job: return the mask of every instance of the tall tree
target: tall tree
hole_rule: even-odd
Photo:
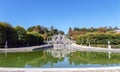
[[[8,47],[10,47],[16,44],[17,38],[17,34],[15,29],[8,23],[4,22],[0,22],[0,47],[4,47],[6,40],[8,43]]]
[[[38,25],[34,27],[33,31],[35,31],[39,33],[42,31],[41,27],[42,26]]]
[[[58,35],[58,30],[56,29],[52,30],[54,31],[54,35]]]
[[[68,33],[71,37],[72,35],[72,28],[70,26],[69,29]]]
[[[75,27],[73,30],[74,31],[80,31],[80,28]]]
[[[54,28],[55,27],[51,26],[50,33],[52,35],[54,35]]]
[[[60,30],[58,33],[64,35],[64,32]]]
[[[33,27],[29,27],[27,30],[28,32],[32,32],[34,30],[35,26],[31,26]]]

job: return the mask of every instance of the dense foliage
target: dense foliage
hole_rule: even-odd
[[[117,27],[111,28],[113,27],[106,27],[92,28],[94,27],[88,28],[80,28],[74,27],[76,28],[71,29],[73,28],[69,28],[68,34],[70,37],[71,38],[76,41],[77,44],[88,45],[90,44],[94,46],[103,45],[104,48],[106,44],[107,45],[108,45],[108,41],[112,42],[111,43],[111,45],[118,45],[120,48],[120,33],[115,32],[115,30],[119,29]]]
[[[107,45],[109,40],[111,44],[112,45],[116,45],[120,44],[120,33],[112,33],[114,34],[110,33],[86,33],[88,34],[81,35],[77,37],[77,43],[80,44],[89,45],[89,43],[92,45]]]
[[[97,32],[100,33],[112,32],[113,34],[114,30],[119,29],[117,27],[111,28],[113,27],[105,27],[93,28],[94,27],[88,28],[79,28],[75,27],[72,29],[73,28],[69,28],[68,33],[69,36],[73,36],[72,37],[75,41],[78,35],[83,35],[87,33]]]
[[[17,26],[15,28],[17,32],[17,44],[20,45],[26,45],[26,31],[23,27]]]
[[[37,45],[41,44],[44,40],[42,36],[37,32],[28,32],[26,36],[27,43],[28,47],[30,45]]]
[[[50,30],[47,28],[43,26],[37,25],[38,26],[33,26],[28,28],[27,31],[30,32],[35,31],[41,34],[47,34],[49,36],[60,34],[64,34],[64,32],[60,30],[56,29],[55,30],[53,26],[51,26]]]
[[[23,27],[19,26],[13,27],[8,23],[4,22],[0,22],[0,48],[4,48],[6,42],[7,40],[8,47],[17,47],[26,46],[37,45],[41,45],[39,44],[43,43],[44,40],[47,40],[47,37],[49,37],[53,35],[61,33],[62,34],[64,34],[64,32],[60,30],[54,29],[53,25],[50,30],[47,28],[43,26],[40,26],[40,25],[29,27],[26,31]]]
[[[17,41],[17,33],[15,29],[9,24],[4,22],[0,22],[0,47],[4,47],[5,42],[7,41],[8,42],[8,46],[11,47],[11,46],[15,46]]]
[[[14,27],[16,28],[13,27],[9,24],[4,22],[0,22],[0,47],[3,48],[5,46],[6,40],[7,42],[8,47],[16,47],[27,46],[27,44],[32,45],[37,45],[42,43],[43,42],[43,38],[42,37],[31,33],[32,34],[27,34],[26,30],[22,27],[18,26]],[[32,40],[32,41],[29,40],[33,39]],[[32,39],[31,37],[32,35]]]

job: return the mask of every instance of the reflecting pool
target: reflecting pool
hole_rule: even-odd
[[[9,67],[26,68],[76,68],[93,67],[98,67],[115,66],[120,66],[120,54],[118,53],[109,53],[111,52],[107,53],[101,52],[102,53],[96,52],[86,52],[78,51],[63,49],[45,49],[47,50],[42,50],[30,52],[24,52],[20,53],[22,52],[14,53],[0,53],[0,67]]]

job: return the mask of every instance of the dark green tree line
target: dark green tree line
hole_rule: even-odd
[[[42,44],[44,40],[47,40],[47,37],[51,37],[53,35],[57,34],[61,33],[59,34],[64,34],[64,32],[60,30],[56,29],[54,29],[53,25],[50,30],[46,27],[38,25],[36,26],[29,27],[27,30],[20,26],[13,27],[8,23],[4,22],[0,22],[0,48],[4,48],[4,47],[7,40],[8,46],[9,47],[18,47],[25,46],[38,45]]]
[[[4,22],[0,22],[0,47],[4,47],[5,42],[7,41],[8,42],[8,46],[11,47],[16,45],[17,39],[17,34],[15,29],[9,24]]]
[[[37,35],[33,33],[29,33],[31,34],[27,33],[27,32],[23,27],[19,26],[13,27],[8,23],[4,22],[0,22],[0,48],[4,48],[4,47],[7,40],[8,47],[16,47],[27,46],[28,43],[30,45],[28,46],[33,45],[37,45],[42,43],[43,41],[43,37],[39,35],[41,34],[39,32]]]

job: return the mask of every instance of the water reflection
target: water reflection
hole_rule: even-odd
[[[110,60],[111,56],[111,52],[108,52],[108,57]]]
[[[49,49],[44,51],[46,51],[46,52],[51,54],[53,57],[60,58],[65,57],[71,53],[73,52],[77,52],[75,50],[65,49]]]
[[[120,65],[120,54],[116,53],[110,53],[112,52],[106,53],[102,53],[96,52],[98,53],[92,52],[84,52],[78,51],[67,49],[46,49],[48,50],[43,50],[31,52],[15,53],[7,53],[7,57],[5,53],[0,53],[0,67],[25,67],[29,68],[33,67],[37,68],[35,67],[46,67],[44,68],[49,67],[70,67],[68,68],[73,67],[71,68],[76,67],[92,67],[96,66],[94,67],[105,66],[116,66]]]
[[[7,58],[7,52],[5,52],[5,58]]]

